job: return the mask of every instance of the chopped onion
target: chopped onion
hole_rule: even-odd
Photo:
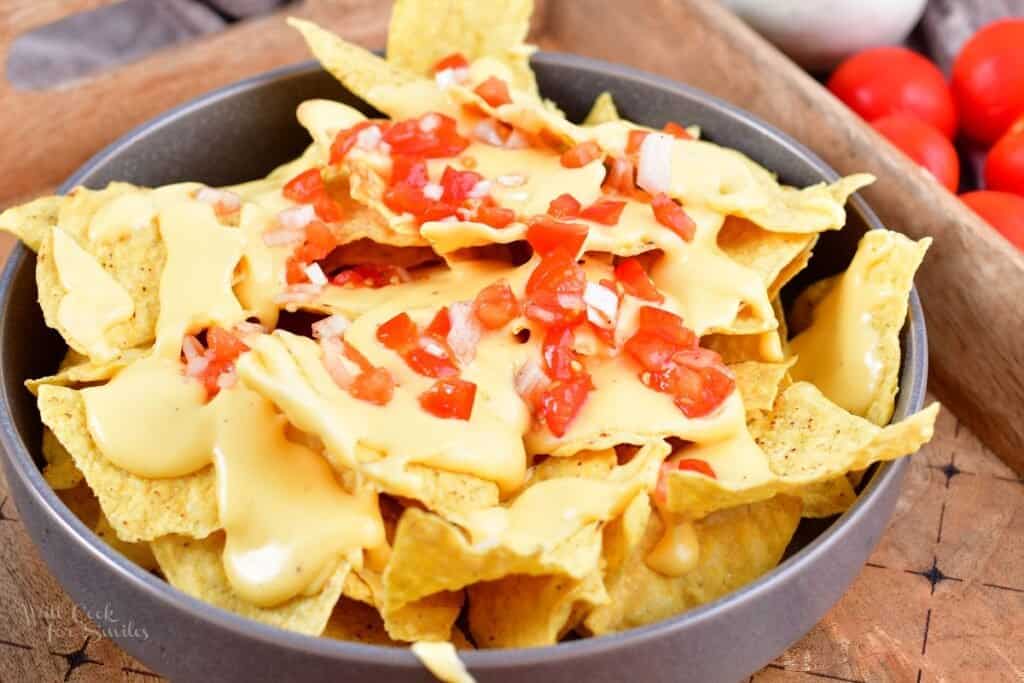
[[[235,324],[233,327],[233,331],[237,334],[244,337],[246,336],[263,334],[267,331],[261,324],[247,321],[243,321]]]
[[[195,197],[198,201],[212,205],[217,214],[230,214],[240,210],[242,202],[240,197],[232,192],[204,186],[197,190]]]
[[[554,323],[557,319],[553,313],[542,307],[532,304],[528,304],[525,312],[528,317],[541,323],[547,325]]]
[[[516,373],[514,381],[514,386],[516,391],[528,404],[533,402],[533,399],[539,391],[542,391],[551,383],[540,364],[535,360],[530,359]]]
[[[610,329],[615,326],[619,303],[617,295],[612,291],[602,285],[588,282],[584,292],[583,299],[587,306],[587,317],[590,322],[605,329]]]
[[[274,302],[280,304],[288,304],[307,303],[313,300],[323,290],[322,286],[309,283],[291,284],[283,291],[274,296]]]
[[[439,201],[443,195],[443,188],[439,183],[429,182],[423,186],[422,192],[425,197],[433,201]]]
[[[262,236],[264,244],[270,247],[275,247],[295,245],[302,243],[305,238],[305,233],[303,229],[295,230],[285,230],[278,229],[265,232]]]
[[[469,197],[475,199],[481,199],[489,195],[492,187],[491,181],[487,180],[479,180],[469,192]]]
[[[192,377],[200,377],[205,371],[209,364],[209,360],[205,355],[203,356],[194,357],[186,363],[185,374]]]
[[[563,309],[570,310],[581,310],[585,304],[577,294],[571,294],[560,293],[556,295],[556,300]]]
[[[347,365],[344,358],[344,347],[340,336],[326,336],[319,339],[319,344],[322,354],[322,363],[336,385],[344,390],[353,382],[354,374]]]
[[[187,335],[183,338],[182,347],[182,351],[185,357],[186,362],[190,362],[196,358],[202,357],[205,352],[205,350],[197,338],[193,335]]]
[[[650,133],[645,137],[640,149],[639,162],[637,178],[637,185],[650,193],[668,192],[671,182],[673,137],[662,133]]]
[[[441,70],[435,74],[435,83],[439,89],[444,90],[454,85],[463,83],[469,78],[469,70],[465,67],[451,68]]]
[[[349,326],[351,322],[342,315],[334,314],[318,321],[312,325],[312,333],[315,339],[320,339],[326,337],[338,337],[342,336]]]
[[[278,223],[283,230],[299,230],[304,228],[317,218],[314,206],[310,204],[304,204],[281,211],[277,217]]]
[[[496,123],[494,119],[484,119],[477,124],[473,130],[473,136],[480,141],[492,146],[498,147],[502,147],[504,143],[497,129]]]
[[[422,117],[419,122],[419,127],[422,132],[428,133],[433,131],[440,127],[441,123],[441,120],[438,114],[431,112]]]
[[[374,149],[382,140],[382,135],[379,126],[370,126],[361,130],[356,137],[356,146],[367,151]]]
[[[233,366],[220,374],[217,379],[217,384],[218,388],[224,390],[229,389],[237,384],[237,373],[235,367]]]
[[[312,263],[304,268],[304,272],[312,284],[320,286],[325,286],[329,282],[320,265],[316,263]]]
[[[459,362],[464,365],[472,362],[475,357],[476,348],[481,336],[482,331],[478,321],[473,313],[472,303],[467,301],[461,301],[449,305],[449,318],[451,326],[447,339],[449,346]]]
[[[509,135],[504,142],[504,147],[510,149],[524,149],[529,147],[529,142],[525,136],[518,130],[514,129]]]
[[[518,187],[524,185],[527,181],[527,176],[520,174],[506,174],[499,176],[495,179],[497,183],[505,187]]]

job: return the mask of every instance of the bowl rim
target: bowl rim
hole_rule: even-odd
[[[7,392],[0,389],[0,441],[11,469],[51,520],[78,541],[94,559],[166,608],[185,612],[239,636],[310,655],[398,669],[421,669],[420,660],[406,648],[362,644],[302,634],[254,621],[192,597],[146,571],[113,550],[69,511],[43,477],[15,424]],[[871,514],[873,503],[891,483],[899,481],[908,463],[905,458],[881,464],[853,505],[803,548],[757,579],[713,601],[667,619],[617,633],[539,647],[460,651],[459,656],[471,670],[484,671],[545,664],[557,660],[569,660],[628,647],[683,632],[771,592],[776,584],[792,581],[808,566],[844,542],[844,531]],[[789,153],[802,157],[829,181],[839,177],[822,159],[791,137],[749,113],[699,89],[631,67],[566,53],[537,51],[532,60],[586,72],[596,72],[619,80],[636,81],[700,101],[718,115],[741,119]],[[284,78],[303,76],[323,68],[312,60],[268,71],[209,92],[136,126],[93,156],[60,186],[58,193],[65,194],[94,169],[140,137],[199,108]],[[924,401],[928,371],[926,328],[917,289],[910,292],[903,358],[914,357],[916,364],[899,390],[908,412],[919,410]],[[20,241],[13,250],[0,277],[0,305],[5,312],[11,300],[13,279],[32,254]],[[871,230],[884,225],[862,197],[855,194],[849,200]],[[6,386],[6,348],[0,348],[0,386]]]

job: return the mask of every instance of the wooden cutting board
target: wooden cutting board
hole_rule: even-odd
[[[975,432],[1019,469],[1024,469],[1024,429],[1016,418],[1024,401],[1024,364],[1017,339],[1024,338],[1024,309],[998,293],[1024,284],[1024,260],[925,175],[825,93],[820,86],[711,0],[641,0],[624,4],[595,0],[539,0],[533,39],[545,48],[581,53],[635,66],[691,83],[753,112],[804,142],[842,173],[870,169],[881,181],[866,196],[890,226],[917,237],[930,234],[938,238],[919,280],[928,318],[936,393],[953,411],[944,413],[934,443],[914,458],[893,525],[850,591],[818,627],[752,681],[1024,681],[1024,486],[1020,478],[975,437]],[[300,40],[276,15],[254,20],[56,91],[17,92],[0,80],[0,163],[5,170],[0,206],[48,191],[95,152],[133,126],[202,92],[308,56]],[[160,678],[130,658],[73,606],[40,561],[0,480],[0,682],[148,680]],[[317,20],[351,39],[376,48],[384,44],[388,5],[372,0],[306,0],[291,7],[289,13]],[[22,33],[78,10],[109,4],[111,0],[6,0],[0,8],[0,49]],[[131,621],[130,607],[110,606],[125,629],[145,629]],[[10,239],[0,241],[0,258],[10,249]]]

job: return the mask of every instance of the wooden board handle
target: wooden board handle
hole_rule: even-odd
[[[302,0],[279,13],[244,21],[223,31],[156,52],[139,61],[122,65],[73,83],[48,90],[19,90],[0,77],[0,166],[4,171],[4,182],[0,187],[0,207],[53,188],[97,151],[134,126],[171,107],[210,90],[265,71],[311,57],[300,36],[282,21],[284,13],[314,20],[359,43],[377,47],[384,44],[390,4],[371,0]],[[24,33],[75,13],[111,4],[116,0],[6,0],[0,4],[0,52],[6,61],[12,42]]]
[[[1024,309],[1018,300],[1024,293],[1024,257],[922,169],[911,162],[798,67],[714,0],[653,0],[639,13],[631,3],[609,3],[599,0],[553,3],[548,25],[564,32],[551,37],[579,52],[661,73],[711,92],[758,115],[811,148],[842,174],[867,171],[877,175],[879,181],[863,193],[886,225],[916,238],[931,236],[936,240],[917,279],[927,319],[933,386],[940,399],[1012,467],[1024,474]]]

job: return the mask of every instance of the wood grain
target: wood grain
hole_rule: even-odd
[[[936,395],[1018,472],[1024,472],[1024,420],[1020,420],[1024,397],[1024,308],[1015,299],[1024,289],[1024,256],[832,96],[824,88],[713,0],[648,0],[640,12],[634,3],[609,3],[598,0],[553,3],[548,12],[548,42],[568,50],[646,69],[699,87],[754,113],[804,143],[842,174],[871,171],[879,181],[863,193],[887,226],[916,238],[931,236],[936,240],[917,279],[926,314],[931,353],[931,375]]]

